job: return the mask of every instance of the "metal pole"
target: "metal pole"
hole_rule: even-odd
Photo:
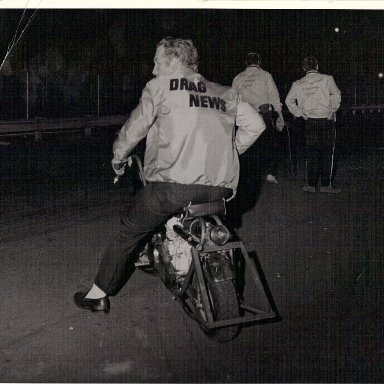
[[[97,78],[97,114],[99,117],[100,113],[100,78],[98,73]]]
[[[29,74],[27,69],[27,81],[26,98],[26,117],[28,121],[29,118]]]

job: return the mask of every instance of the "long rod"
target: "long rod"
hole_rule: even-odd
[[[98,73],[97,78],[97,114],[99,117],[100,113],[100,78]]]
[[[27,80],[26,83],[27,83],[26,88],[26,115],[27,121],[29,118],[29,73],[27,69],[26,80]]]
[[[209,324],[213,323],[213,316],[208,296],[206,285],[203,274],[199,256],[198,252],[194,249],[192,247],[192,252],[195,270],[198,278],[197,282],[199,286],[201,292],[201,296],[205,313],[207,317],[207,323]]]

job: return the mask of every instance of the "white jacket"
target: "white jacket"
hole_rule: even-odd
[[[207,80],[199,74],[187,68],[179,72],[164,76],[160,76],[149,81],[142,93],[139,105],[132,112],[130,117],[121,129],[113,147],[114,157],[111,163],[118,163],[125,160],[140,140],[147,136],[144,166],[145,179],[151,182],[172,182],[184,184],[197,184],[226,187],[236,190],[239,176],[239,166],[238,153],[242,153],[249,148],[265,129],[265,125],[260,115],[249,105],[239,101],[239,96],[235,90]],[[238,127],[235,134],[235,123]]]
[[[262,104],[269,104],[273,106],[275,111],[281,114],[282,106],[280,100],[279,93],[271,74],[268,72],[255,65],[252,65],[247,67],[244,71],[238,74],[233,80],[232,87],[241,95],[243,100],[250,103],[257,111]]]
[[[294,82],[285,100],[287,106],[290,112],[297,117],[306,116],[309,118],[328,118],[330,114],[336,112],[340,106],[341,98],[341,94],[339,89],[336,85],[332,76],[319,73],[318,71],[308,71],[304,77]]]

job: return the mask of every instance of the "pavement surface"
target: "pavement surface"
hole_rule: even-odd
[[[343,191],[340,195],[306,194],[301,189],[304,183],[302,163],[295,178],[289,177],[282,171],[277,185],[264,184],[256,188],[251,182],[241,189],[236,203],[242,214],[237,224],[237,231],[249,252],[259,259],[282,321],[245,326],[238,337],[229,343],[219,344],[206,337],[197,324],[184,313],[158,278],[138,270],[117,297],[111,298],[111,311],[108,315],[80,310],[72,303],[73,292],[90,287],[96,272],[100,254],[116,225],[121,207],[128,202],[133,189],[128,182],[112,187],[110,178],[91,175],[76,180],[44,177],[27,180],[18,177],[1,179],[0,234],[1,279],[0,284],[0,382],[278,382],[382,382],[384,372],[383,235],[383,169],[384,151],[380,149],[366,149],[355,153],[343,154],[338,165],[336,181]]]

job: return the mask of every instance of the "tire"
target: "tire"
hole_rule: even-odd
[[[235,289],[231,280],[224,280],[226,281],[214,282],[208,282],[207,286],[208,294],[213,314],[214,320],[225,320],[239,317],[239,305]],[[239,333],[240,329],[240,325],[234,325],[212,329],[207,328],[204,324],[206,320],[205,314],[202,308],[200,310],[200,326],[205,334],[213,340],[220,343],[228,342],[234,339]]]

